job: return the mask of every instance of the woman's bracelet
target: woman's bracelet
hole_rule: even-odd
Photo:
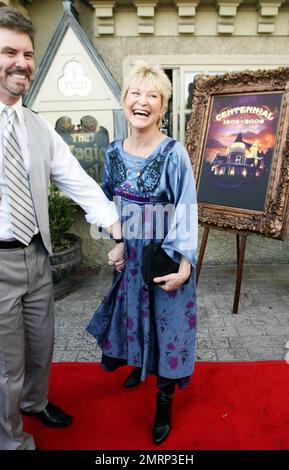
[[[116,244],[121,243],[125,242],[124,241],[123,237],[118,239],[112,239],[114,240]]]

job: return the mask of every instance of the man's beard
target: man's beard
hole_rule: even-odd
[[[6,85],[5,87],[5,84],[1,85],[12,95],[16,97],[19,97],[25,95],[28,91],[34,79],[33,75],[28,72],[27,71],[27,70],[24,71],[20,69],[14,70],[8,73],[7,72],[5,73],[6,77],[8,77]],[[12,84],[8,82],[9,78],[11,80],[10,76],[12,73],[21,74],[25,75],[27,80],[27,85],[23,84],[17,85],[17,82],[13,87],[13,82]],[[0,75],[2,71],[0,66],[0,68]]]
[[[29,78],[29,83],[28,81],[27,85],[21,86],[20,87],[16,85],[16,88],[18,89],[9,88],[7,86],[7,89],[11,94],[12,95],[16,97],[20,97],[25,95],[28,91],[32,83],[32,78]]]

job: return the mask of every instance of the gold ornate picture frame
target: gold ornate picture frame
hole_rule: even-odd
[[[263,70],[252,72],[231,73],[213,76],[201,75],[195,78],[192,111],[187,130],[187,147],[193,167],[197,185],[199,212],[199,222],[218,228],[257,233],[276,239],[284,239],[286,235],[288,211],[289,169],[288,93],[289,89],[289,67],[271,70]]]

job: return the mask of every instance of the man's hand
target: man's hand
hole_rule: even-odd
[[[116,245],[108,254],[108,264],[112,266],[113,265],[114,265],[116,270],[120,272],[124,269],[125,265],[124,246],[124,242],[116,244]]]

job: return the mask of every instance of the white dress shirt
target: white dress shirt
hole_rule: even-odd
[[[113,202],[109,201],[97,183],[90,177],[85,172],[77,160],[71,153],[68,146],[54,128],[40,116],[47,125],[52,136],[53,148],[53,156],[51,164],[51,176],[55,183],[60,187],[62,191],[84,209],[86,213],[86,220],[91,224],[96,224],[100,226],[107,227],[117,221],[119,217],[116,207]],[[10,217],[7,190],[7,185],[4,170],[3,147],[3,131],[5,124],[2,111],[6,105],[0,101],[0,206],[0,240],[9,240],[13,239]],[[21,99],[12,107],[16,110],[16,115],[14,121],[14,128],[19,141],[26,170],[28,174],[30,167],[27,136],[22,106],[22,100]],[[35,234],[40,230],[36,227]]]

